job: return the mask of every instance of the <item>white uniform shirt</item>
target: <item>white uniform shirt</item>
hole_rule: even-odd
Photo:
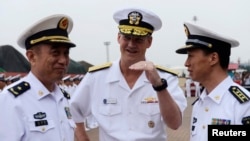
[[[191,92],[190,85],[193,81],[189,78],[187,78],[185,82],[185,92],[187,97],[191,97]]]
[[[250,118],[250,101],[241,104],[233,95],[228,89],[232,86],[238,86],[249,98],[250,96],[249,92],[242,87],[236,83],[235,84],[229,75],[223,82],[221,82],[208,96],[205,89],[203,90],[201,95],[199,99],[197,100],[193,106],[193,110],[191,121],[191,130],[190,141],[207,141],[208,139],[208,125],[216,125],[229,124],[231,125],[238,124],[242,125],[242,120],[245,116],[246,117]]]
[[[153,89],[151,84],[147,79],[144,73],[140,76],[132,89],[130,89],[120,70],[119,61],[115,61],[111,67],[91,73],[87,73],[75,91],[71,100],[71,110],[73,118],[76,123],[83,122],[88,115],[92,114],[97,121],[99,126],[99,137],[100,141],[153,141],[166,141],[166,126],[163,121],[161,115],[158,102],[157,94]],[[181,112],[183,112],[187,105],[185,96],[182,90],[178,85],[178,77],[168,73],[159,71],[160,76],[166,79],[169,85],[168,89],[173,98],[179,106]]]
[[[57,85],[56,89],[50,93],[36,77],[30,72],[26,77],[12,84],[2,91],[0,97],[0,109],[1,113],[0,120],[0,140],[3,141],[74,141],[74,132],[75,124],[70,114],[69,109],[69,103],[60,89]],[[23,93],[16,97],[8,91],[8,87],[9,88],[21,83],[23,81],[30,83],[30,88]]]

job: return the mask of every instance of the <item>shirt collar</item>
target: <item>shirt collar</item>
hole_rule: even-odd
[[[230,76],[229,76],[226,78],[218,85],[211,91],[209,95],[207,95],[206,89],[204,89],[200,97],[201,100],[204,100],[205,98],[209,98],[215,102],[219,104],[221,101],[223,96],[228,92],[228,88],[232,85],[233,82]]]
[[[57,97],[59,99],[63,97],[63,94],[59,95],[56,95],[54,94],[58,94],[58,91],[60,91],[60,89],[55,83],[55,89],[51,92],[47,89],[35,75],[31,72],[29,72],[29,73],[25,79],[31,84],[31,87],[34,91],[35,89],[35,94],[39,100],[40,99],[41,99],[53,93],[56,98]]]

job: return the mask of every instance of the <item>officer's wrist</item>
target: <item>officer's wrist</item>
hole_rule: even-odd
[[[168,86],[166,79],[161,78],[160,81],[161,79],[161,84],[157,85],[152,85],[152,86],[155,91],[159,91],[158,92],[163,90],[167,88]]]

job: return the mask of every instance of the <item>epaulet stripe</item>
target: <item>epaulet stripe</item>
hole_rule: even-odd
[[[109,62],[101,65],[93,66],[89,68],[88,72],[92,72],[104,69],[108,68],[113,65],[111,64],[113,63]]]
[[[172,70],[171,70],[159,65],[155,65],[157,69],[162,71],[167,72],[176,76],[178,76],[178,74]]]
[[[231,86],[229,89],[229,90],[231,93],[231,95],[232,93],[234,97],[241,103],[242,103],[246,102],[250,100],[249,96],[244,93],[238,86]]]
[[[30,86],[28,82],[23,81],[23,82],[20,83],[8,89],[8,91],[14,95],[16,97],[22,94],[29,89],[30,89]]]

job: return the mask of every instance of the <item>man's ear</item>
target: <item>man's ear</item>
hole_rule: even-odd
[[[117,35],[117,41],[120,45],[120,41],[119,41],[121,37],[121,34],[119,32]]]
[[[219,62],[219,57],[217,52],[214,52],[210,54],[209,61],[211,64],[212,65],[217,64],[215,63]]]
[[[153,37],[151,36],[147,38],[147,40],[149,43],[150,44],[148,48],[150,48],[152,43]]]
[[[26,56],[31,65],[33,65],[35,62],[35,55],[34,50],[27,50],[26,52]]]

